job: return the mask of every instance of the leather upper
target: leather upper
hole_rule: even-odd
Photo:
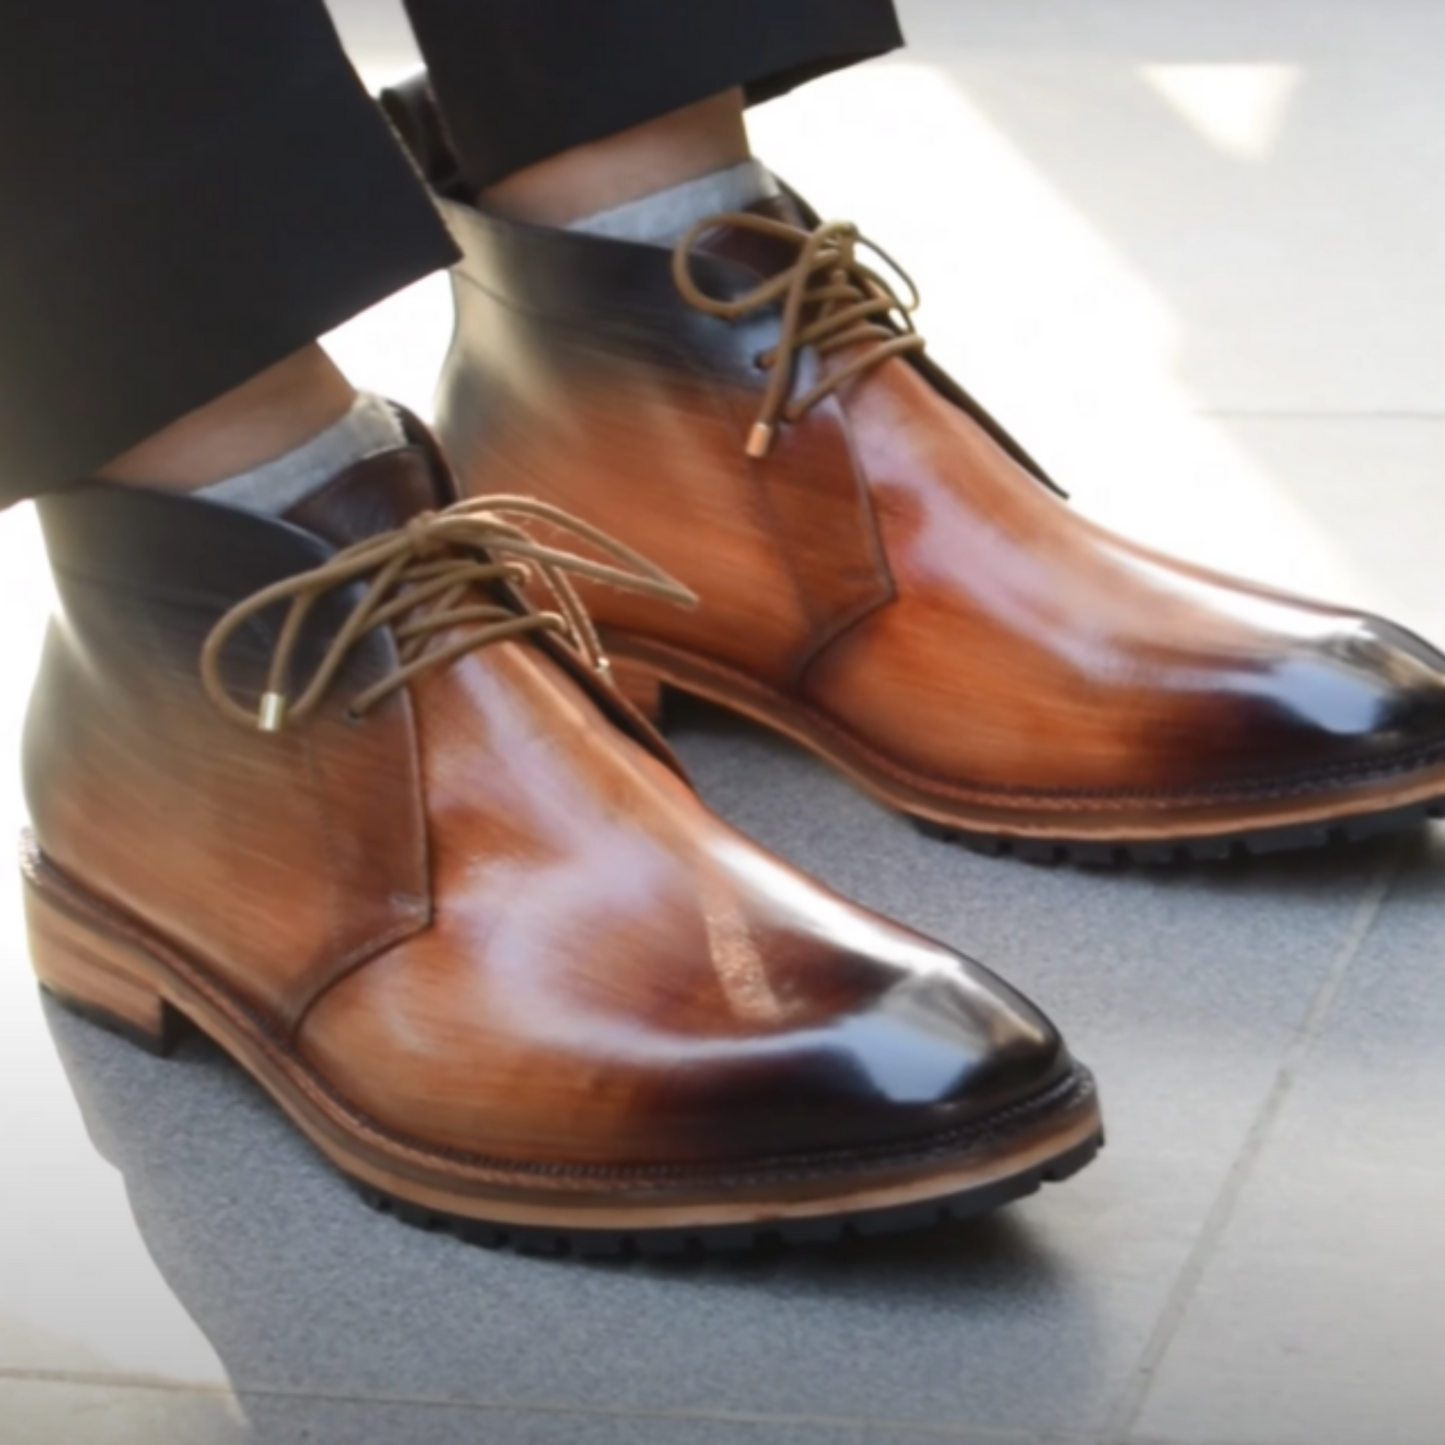
[[[1390,622],[1230,579],[1137,546],[1072,510],[998,425],[927,358],[896,357],[852,380],[779,432],[769,456],[755,461],[744,450],[766,379],[756,359],[777,341],[777,308],[733,322],[700,314],[679,296],[666,249],[523,226],[457,203],[443,208],[465,257],[454,274],[459,326],[439,394],[439,428],[463,475],[545,496],[625,538],[698,592],[703,605],[687,616],[594,591],[588,601],[614,637],[759,684],[907,785],[1002,807],[1033,798],[1085,812],[1274,798],[1445,762],[1445,656]],[[741,296],[780,258],[723,229],[693,257],[696,280],[711,296]],[[846,365],[848,354],[803,354],[793,391],[806,391],[822,367]]]
[[[499,642],[423,674],[357,721],[346,700],[397,663],[390,630],[372,632],[353,652],[318,713],[273,735],[223,719],[200,688],[196,666],[202,640],[222,613],[262,586],[326,560],[338,547],[451,497],[438,457],[421,437],[415,447],[361,464],[282,523],[185,497],[89,484],[39,504],[61,601],[35,691],[24,754],[34,827],[47,860],[111,907],[186,954],[370,1125],[433,1149],[561,1168],[731,1166],[823,1149],[864,1151],[990,1117],[1048,1089],[1073,1067],[1054,1027],[1030,1004],[975,963],[843,900],[763,850],[706,810],[648,727],[558,644]],[[242,699],[258,695],[275,635],[266,613],[224,655],[228,686]],[[333,634],[359,583],[319,604],[296,661],[303,669]]]

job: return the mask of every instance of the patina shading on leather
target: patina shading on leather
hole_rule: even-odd
[[[693,613],[583,587],[607,645],[639,701],[667,685],[703,695],[782,730],[930,829],[1039,857],[1218,857],[1364,835],[1440,813],[1445,795],[1445,655],[1392,622],[1235,580],[1139,546],[1083,518],[1011,437],[924,352],[910,320],[913,302],[861,257],[856,227],[822,222],[791,195],[700,223],[676,251],[520,224],[443,197],[441,205],[464,256],[453,273],[459,321],[438,394],[438,426],[467,488],[503,486],[558,504],[645,552],[699,597]]]
[[[634,1242],[749,1241],[760,1233],[837,1234],[853,1219],[900,1227],[993,1206],[1083,1165],[1100,1143],[1094,1087],[1045,1016],[980,965],[832,894],[736,832],[701,804],[660,739],[614,688],[570,578],[688,601],[654,565],[552,507],[505,496],[461,502],[432,440],[413,423],[411,447],[357,465],[280,522],[186,496],[88,483],[39,504],[60,599],[28,719],[24,766],[34,828],[21,849],[33,957],[42,982],[65,1001],[157,1048],[194,1023],[224,1046],[342,1171],[403,1216],[482,1238],[614,1250]],[[556,612],[533,611],[516,591],[527,576],[547,579]],[[569,537],[608,560],[579,559]]]

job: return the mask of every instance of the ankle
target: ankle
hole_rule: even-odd
[[[356,391],[319,345],[314,343],[206,405],[186,415],[102,467],[97,475],[107,481],[181,491],[194,490],[258,467],[296,449],[344,417],[356,399]]]
[[[535,224],[561,226],[738,164],[751,156],[743,112],[741,88],[730,90],[644,124],[567,151],[511,175],[480,193],[479,200],[487,209]]]

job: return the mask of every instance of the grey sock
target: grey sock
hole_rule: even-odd
[[[363,392],[341,420],[295,450],[264,465],[199,489],[198,496],[278,517],[347,468],[370,457],[405,445],[406,439],[398,414],[384,399]]]
[[[751,158],[738,164],[571,223],[567,229],[610,238],[659,245],[675,244],[695,222],[709,215],[740,210],[781,193],[776,179],[759,160]]]

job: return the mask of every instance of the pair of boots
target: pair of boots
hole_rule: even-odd
[[[161,1050],[194,1025],[228,1049],[344,1174],[400,1216],[487,1241],[599,1251],[687,1248],[909,1227],[993,1207],[1082,1168],[1103,1137],[1094,1083],[1040,1011],[978,964],[836,896],[737,833],[702,804],[644,713],[671,687],[710,697],[792,735],[927,828],[1030,857],[1175,859],[1316,843],[1422,820],[1445,799],[1445,657],[1392,624],[1239,584],[1138,548],[1079,519],[1018,446],[932,362],[851,227],[822,224],[793,196],[702,224],[674,251],[507,223],[445,196],[450,166],[420,89],[390,96],[466,255],[454,274],[459,326],[438,397],[440,444],[408,417],[406,446],[355,465],[276,520],[193,497],[87,483],[38,503],[60,598],[26,727],[25,776],[33,824],[21,850],[34,966],[58,998]]]

